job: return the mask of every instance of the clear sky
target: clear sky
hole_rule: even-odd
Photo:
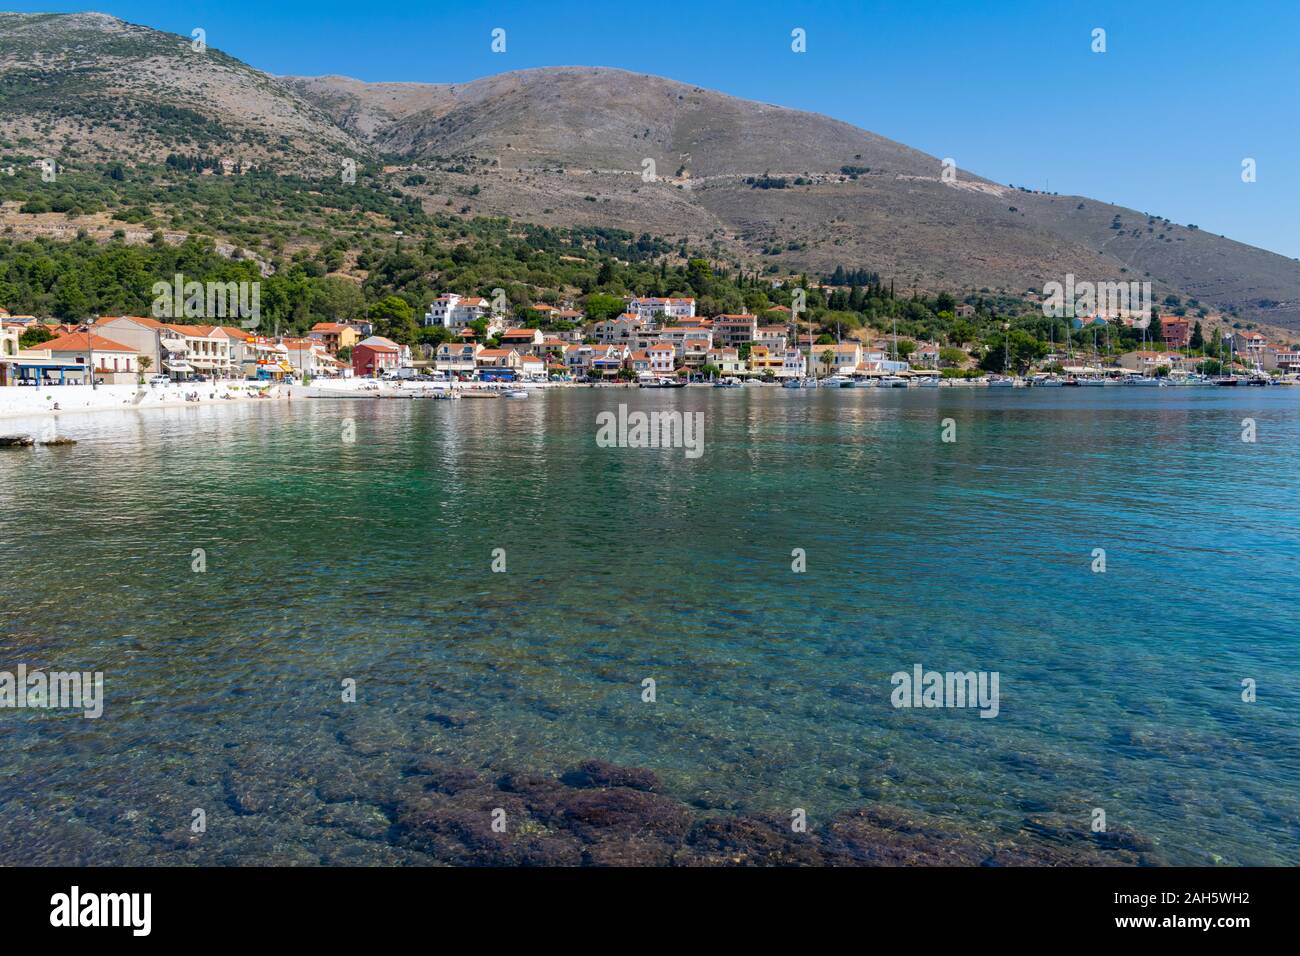
[[[461,82],[502,71],[547,65],[601,65],[657,74],[746,98],[823,113],[918,148],[993,180],[1115,202],[1300,258],[1300,0],[1090,0],[907,0],[803,4],[754,0],[747,3],[545,2],[269,0],[199,3],[93,0],[93,9],[180,35],[203,26],[210,44],[273,74],[341,73],[366,80]],[[17,10],[76,11],[87,4],[46,1],[5,6]],[[807,53],[791,52],[791,30],[806,30]],[[492,29],[506,29],[506,53],[490,51]],[[1244,158],[1256,160],[1256,182],[1241,181]],[[1105,29],[1106,53],[1091,52],[1095,28]]]

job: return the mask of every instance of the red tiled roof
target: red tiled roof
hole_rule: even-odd
[[[106,351],[135,353],[137,350],[102,337],[93,333],[74,333],[61,336],[33,346],[34,350],[43,350],[65,352],[84,352],[89,344],[94,351]]]

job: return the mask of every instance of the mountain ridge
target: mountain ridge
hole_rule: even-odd
[[[1167,294],[1262,322],[1300,328],[1300,262],[1155,216],[1092,199],[1024,191],[959,169],[949,178],[939,158],[828,116],[735,97],[679,81],[607,67],[566,66],[504,72],[462,83],[366,82],[342,75],[274,77],[213,49],[194,54],[188,40],[98,14],[0,14],[0,107],[12,108],[15,135],[3,138],[61,153],[133,162],[219,148],[245,162],[327,178],[346,160],[388,163],[391,188],[418,199],[428,210],[453,208],[458,214],[499,216],[551,226],[601,226],[661,236],[751,268],[828,273],[837,265],[871,269],[907,287],[1025,295],[1073,273],[1080,281],[1151,281],[1159,300]],[[109,116],[105,100],[127,107]]]

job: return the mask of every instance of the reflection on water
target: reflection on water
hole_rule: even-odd
[[[0,665],[105,671],[106,715],[96,722],[50,712],[0,710],[0,819],[12,857],[41,862],[410,862],[380,836],[382,818],[323,825],[321,795],[353,789],[383,798],[414,754],[486,768],[555,770],[589,757],[656,770],[668,792],[705,812],[808,809],[810,821],[877,801],[1014,832],[1031,813],[1061,814],[1086,828],[1092,810],[1157,842],[1171,863],[1300,863],[1300,785],[1294,604],[1300,526],[1294,511],[1300,390],[830,391],[563,391],[514,402],[317,401],[65,416],[59,430],[81,440],[75,447],[1,452]],[[1000,716],[986,721],[974,711],[893,709],[889,675],[919,663],[928,669],[999,671]],[[618,405],[705,412],[705,453],[595,447],[595,413]],[[192,809],[204,807],[214,839],[188,840]],[[1241,442],[1242,418],[1257,420],[1258,443]],[[941,419],[955,420],[957,442],[940,442]],[[1258,701],[1241,701],[1242,679],[1257,681]],[[807,552],[807,573],[791,572],[794,548]],[[655,679],[657,702],[641,702],[643,679]],[[1106,549],[1106,574],[1092,573],[1095,548]],[[347,678],[357,681],[357,703],[340,700]],[[505,549],[506,573],[490,572],[496,548]],[[357,442],[341,440],[350,417]]]

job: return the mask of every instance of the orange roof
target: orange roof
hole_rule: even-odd
[[[34,346],[35,350],[43,350],[65,352],[85,351],[88,343],[94,351],[107,351],[135,353],[136,350],[121,344],[91,333],[74,333],[52,339]]]

